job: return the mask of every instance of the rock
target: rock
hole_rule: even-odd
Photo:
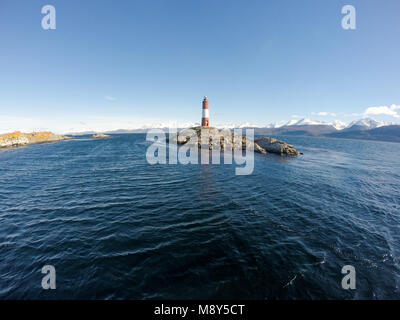
[[[276,139],[267,137],[257,138],[253,140],[237,134],[229,130],[222,130],[211,127],[193,127],[195,128],[186,129],[170,136],[168,142],[180,145],[188,145],[197,143],[198,148],[207,148],[210,150],[221,150],[230,149],[233,151],[246,150],[246,145],[252,144],[254,152],[265,154],[269,152],[281,155],[294,156],[298,156],[300,153],[291,145]],[[201,135],[202,133],[206,135],[203,142]]]
[[[54,134],[50,132],[44,132],[24,133],[18,131],[6,134],[0,137],[0,148],[20,147],[21,146],[49,142],[54,142],[68,139],[72,139],[72,138],[65,136]]]
[[[268,152],[287,156],[298,156],[300,153],[291,145],[283,141],[268,137],[263,137],[261,138],[257,138],[255,139],[255,143]]]
[[[100,133],[101,134],[96,134],[92,135],[92,138],[97,138],[95,139],[104,138],[109,138],[112,136],[104,134]]]
[[[235,134],[228,130],[220,130],[216,128],[210,127],[193,127],[195,128],[186,129],[177,133],[177,134],[170,136],[168,140],[171,143],[175,143],[179,145],[185,144],[190,145],[196,143],[199,148],[207,148],[210,150],[225,150],[226,148],[231,149],[234,151],[242,150],[246,150],[246,138]],[[256,152],[257,150],[264,151],[260,147],[254,145]],[[255,143],[248,140],[247,143]],[[202,132],[206,136],[202,137]],[[241,145],[243,141],[244,145]]]
[[[177,133],[169,137],[168,142],[180,145],[187,144],[185,145],[197,144],[198,148],[213,150],[219,150],[224,151],[225,149],[229,149],[233,151],[241,151],[246,149],[246,144],[253,144],[254,152],[265,153],[267,152],[256,144],[252,140],[237,134],[229,130],[222,130],[211,127],[193,127],[195,128],[186,129]],[[203,133],[205,136],[201,137]]]

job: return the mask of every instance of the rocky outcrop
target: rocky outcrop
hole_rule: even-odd
[[[254,150],[264,154],[266,150],[263,150],[254,144],[254,142],[249,139],[245,137],[238,135],[228,130],[221,130],[216,128],[210,127],[195,127],[188,129],[184,130],[175,135],[171,136],[169,139],[170,142],[180,145],[186,144],[187,145],[193,144],[197,144],[198,148],[213,150],[222,150],[230,149],[234,151],[242,150],[246,150],[246,145],[253,144]]]
[[[290,156],[298,156],[300,153],[291,145],[283,141],[268,137],[260,137],[262,138],[257,138],[254,140],[256,144],[268,152],[281,155]]]
[[[237,134],[229,130],[222,130],[211,127],[195,127],[181,131],[169,137],[169,142],[178,144],[179,145],[184,145],[197,144],[198,148],[207,148],[210,150],[227,150],[231,149],[233,151],[246,150],[246,146],[253,148],[254,152],[265,154],[269,152],[281,155],[296,156],[300,153],[292,146],[282,141],[266,137],[253,140]]]
[[[54,142],[68,139],[72,139],[66,136],[54,134],[50,132],[44,132],[24,133],[18,131],[6,134],[0,137],[0,148],[18,147],[33,144],[43,143],[48,142]]]
[[[100,133],[101,134],[96,134],[92,135],[92,138],[98,138],[96,139],[103,138],[109,138],[112,136],[104,134]]]

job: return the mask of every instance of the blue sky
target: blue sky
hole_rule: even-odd
[[[202,97],[208,95],[210,102],[211,123],[235,123],[248,122],[260,125],[289,120],[297,116],[329,121],[337,119],[347,122],[365,116],[368,108],[373,107],[372,118],[400,122],[396,115],[400,101],[400,0],[341,1],[295,0],[184,0],[98,1],[54,0],[38,1],[0,0],[0,132],[13,129],[30,130],[48,129],[59,132],[80,130],[125,128],[160,122],[200,122]],[[347,4],[354,5],[357,11],[357,30],[344,30],[341,26],[341,8]],[[56,30],[43,30],[41,26],[41,7],[51,3],[56,9]]]

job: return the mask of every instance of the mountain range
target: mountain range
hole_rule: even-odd
[[[233,129],[237,128],[246,129],[253,128],[256,135],[290,135],[313,136],[322,136],[338,138],[359,139],[376,140],[385,141],[400,142],[400,124],[381,122],[371,118],[365,118],[354,121],[348,124],[338,120],[336,120],[330,123],[306,118],[296,120],[291,120],[283,124],[272,123],[261,127],[250,123],[219,125],[212,125],[220,129]],[[105,133],[115,134],[122,133],[144,133],[151,129],[160,129],[167,130],[170,128],[184,129],[185,128],[199,126],[199,123],[161,123],[157,124],[128,129],[122,129],[111,131],[106,131]],[[86,131],[88,132],[68,133],[72,135],[94,134],[94,131]]]
[[[323,136],[337,138],[358,139],[384,141],[400,142],[400,125],[392,123],[381,122],[370,118],[359,119],[347,124],[337,120],[332,123],[328,123],[305,118],[296,121],[292,120],[281,126],[275,126],[271,125],[264,128],[254,128],[256,134],[281,135]]]

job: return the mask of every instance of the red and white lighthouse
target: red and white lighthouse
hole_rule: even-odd
[[[209,125],[209,104],[207,96],[205,96],[202,105],[202,120],[201,125],[204,126],[208,127]]]

